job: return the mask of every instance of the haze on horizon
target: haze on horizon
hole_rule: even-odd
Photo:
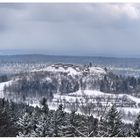
[[[126,4],[92,3],[80,3],[64,3],[66,4],[58,3],[23,3],[4,4],[0,3],[0,50],[1,50],[0,54],[3,54],[9,51],[14,54],[30,53],[34,53],[54,55],[59,55],[92,56],[121,57],[140,57],[140,38],[139,40],[140,32],[140,4],[126,3]]]

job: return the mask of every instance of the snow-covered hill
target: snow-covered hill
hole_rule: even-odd
[[[106,74],[106,72],[103,68],[99,67],[91,67],[93,66],[89,67],[90,66],[86,67],[88,66],[84,67],[80,66],[71,64],[55,64],[51,65],[47,67],[40,69],[36,70],[35,68],[32,72],[43,71],[53,72],[57,73],[61,72],[63,73],[67,73],[69,75],[79,75],[85,73],[90,73],[92,75],[102,75]]]
[[[25,73],[16,76],[15,80],[7,81],[9,82],[0,83],[0,97],[2,98],[6,96],[3,93],[4,86],[7,86],[13,84],[9,91],[7,87],[7,92],[11,92],[9,98],[13,100],[18,102],[22,101],[32,105],[32,106],[39,105],[39,100],[43,97],[48,98],[49,107],[53,109],[57,108],[59,104],[63,104],[66,111],[76,110],[78,112],[82,114],[91,114],[99,116],[104,112],[106,107],[110,107],[111,105],[115,103],[117,107],[122,113],[123,119],[129,121],[134,120],[134,119],[140,111],[140,98],[135,97],[131,95],[125,94],[118,94],[120,93],[114,94],[113,92],[105,93],[100,91],[100,85],[102,80],[103,83],[104,78],[108,76],[109,73],[107,69],[105,68],[93,66],[85,66],[69,64],[52,64],[54,65],[47,66],[43,68],[35,69],[29,73]],[[110,85],[114,79],[105,78],[111,82],[107,85]],[[27,96],[23,98],[23,94]],[[114,87],[115,89],[115,84],[119,84],[115,82]],[[20,90],[20,95],[19,93]]]

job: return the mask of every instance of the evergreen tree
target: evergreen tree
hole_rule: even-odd
[[[65,123],[64,125],[65,121],[64,123],[65,118],[65,114],[63,110],[63,106],[61,105],[60,104],[58,108],[53,114],[52,119],[51,123],[52,122],[51,126],[52,130],[51,134],[52,132],[52,136],[56,137],[60,137],[64,135],[63,132],[64,127]]]
[[[33,128],[32,125],[32,120],[31,116],[32,118],[31,114],[30,114],[26,112],[21,119],[20,117],[19,120],[17,123],[20,129],[18,135],[18,136],[23,137],[30,137],[32,133]]]
[[[98,132],[98,119],[93,118],[93,116],[89,116],[88,119],[88,124],[87,122],[88,128],[88,135],[89,137],[93,137],[97,136]]]
[[[140,113],[135,121],[134,126],[134,130],[135,136],[140,137]]]
[[[17,135],[17,131],[18,129],[15,123],[15,120],[13,115],[9,109],[9,108],[5,106],[2,108],[0,108],[0,137],[15,137]]]
[[[117,137],[122,136],[122,131],[123,123],[122,123],[120,114],[117,110],[115,106],[114,104],[106,115],[105,118],[104,118],[100,120],[99,133],[100,133],[99,136],[110,137]]]
[[[89,67],[92,67],[92,62],[90,62],[89,65]]]
[[[39,137],[46,137],[51,136],[50,133],[50,120],[48,116],[47,117],[44,113],[42,114],[41,114],[37,121],[36,125],[35,126],[34,130],[32,130],[32,136]]]
[[[125,137],[134,137],[135,135],[134,129],[132,124],[124,124],[123,128],[122,129],[122,136]]]
[[[70,115],[69,113],[69,118],[67,122],[68,122],[66,127],[67,129],[65,131],[65,136],[70,137],[92,137],[97,135],[97,119],[94,119],[93,116],[88,116],[90,117],[79,115],[80,114],[75,114],[74,110],[73,113],[72,111]]]
[[[64,136],[69,137],[77,137],[81,135],[75,130],[78,130],[79,128],[79,115],[77,115],[76,116],[75,111],[73,111],[69,114],[68,114],[66,118],[67,118],[67,124],[65,129],[64,132],[65,133]]]
[[[99,137],[103,137],[106,136],[106,128],[105,124],[106,126],[105,118],[103,118],[101,117],[98,124],[98,132],[97,136]]]
[[[32,124],[34,124],[34,129],[32,131],[32,136],[39,137],[44,137],[51,136],[50,133],[50,128],[51,120],[49,114],[49,110],[48,106],[46,102],[46,101],[45,97],[42,101],[42,108],[40,109],[37,108],[32,114],[33,116]]]
[[[47,104],[47,100],[48,99],[44,98],[40,101],[42,113],[45,113],[47,116],[49,112],[49,109]]]

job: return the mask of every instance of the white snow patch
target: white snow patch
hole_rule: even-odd
[[[135,102],[136,102],[136,104],[140,103],[140,98],[135,97],[131,95],[123,94],[116,94],[106,93],[96,90],[85,90],[81,91],[83,90],[78,90],[78,91],[71,93],[67,94],[70,96],[84,96],[82,95],[90,96],[104,96],[102,97],[109,96],[115,98],[121,98],[126,97],[126,98],[131,100]]]
[[[68,73],[70,75],[78,75],[79,73],[79,71],[74,69],[75,68],[70,67],[64,68],[63,66],[59,66],[57,67],[53,65],[49,66],[45,68],[37,70],[33,70],[33,72],[36,71],[42,71],[55,72],[55,73],[58,72]]]
[[[78,90],[78,91],[71,93],[67,94],[70,96],[85,96],[83,95],[89,96],[93,96],[104,95],[106,94],[100,91],[94,90]]]
[[[136,108],[126,107],[121,107],[123,108],[118,108],[118,110],[123,111],[128,114],[129,112],[133,114],[139,114],[140,112],[140,108]]]
[[[106,72],[103,68],[99,67],[90,67],[89,69],[91,74],[92,72],[94,74],[95,73],[102,74],[106,74]]]
[[[140,98],[135,97],[130,95],[127,95],[128,97],[129,98],[137,103],[137,104],[140,103]]]
[[[122,119],[122,122],[126,124],[133,124],[134,122],[135,121],[129,120]]]
[[[43,82],[47,82],[46,81],[50,83],[52,82],[52,79],[49,77],[44,77],[46,78],[42,79]]]
[[[79,72],[73,68],[71,67],[67,67],[69,68],[65,69],[62,67],[58,67],[58,69],[57,69],[53,67],[53,69],[51,66],[47,68],[47,71],[60,72],[68,73],[70,75],[75,75],[79,74]]]
[[[3,94],[4,86],[6,86],[10,85],[13,81],[14,80],[12,80],[9,81],[0,83],[0,98],[4,98],[4,92]]]

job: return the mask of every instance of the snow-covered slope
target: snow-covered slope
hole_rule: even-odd
[[[120,99],[124,100],[123,99],[128,101],[132,101],[132,102],[136,103],[136,107],[138,107],[138,105],[140,102],[140,98],[137,98],[133,96],[125,94],[116,94],[118,95],[114,94],[106,93],[96,90],[83,90],[85,91],[81,90],[76,91],[78,92],[69,93],[68,95],[66,94],[67,95],[62,95],[58,94],[54,95],[54,100],[57,100],[59,98],[63,99],[61,100],[65,99],[69,101],[72,101],[75,97],[75,99],[78,98],[80,99],[84,97],[89,97],[87,98],[92,99],[96,97],[100,97],[106,99],[111,98],[109,99],[113,101],[113,98],[117,103],[117,99],[122,100]]]
[[[140,98],[135,97],[130,95],[124,94],[114,94],[106,93],[96,90],[87,90],[81,91],[83,90],[77,90],[79,91],[68,94],[68,96],[74,96],[79,97],[86,96],[91,97],[98,96],[105,97],[120,98],[127,98],[127,100],[130,100],[135,102],[137,106],[140,102]]]
[[[118,95],[108,93],[104,93],[100,91],[96,90],[77,90],[79,91],[63,95],[59,94],[55,94],[53,99],[52,102],[48,103],[51,108],[57,108],[57,107],[60,103],[64,105],[67,112],[68,110],[68,112],[72,109],[73,109],[77,108],[77,112],[82,114],[86,114],[88,112],[84,112],[82,111],[88,110],[89,106],[91,106],[91,113],[97,117],[98,117],[98,110],[99,112],[103,111],[105,106],[108,108],[114,104],[115,103],[117,107],[118,110],[122,113],[122,117],[125,122],[133,122],[136,118],[138,114],[139,112],[140,114],[140,108],[138,104],[140,104],[140,99],[126,94],[116,94]]]
[[[10,85],[13,81],[12,80],[10,81],[0,83],[0,98],[4,98],[4,92],[3,94],[4,86],[6,86]]]
[[[79,96],[80,97],[84,95],[89,96],[93,96],[91,97],[96,96],[101,96],[106,94],[100,91],[94,90],[87,90],[81,91],[83,90],[79,90],[76,92],[70,93],[67,95],[72,96]],[[110,93],[109,95],[111,95]]]

